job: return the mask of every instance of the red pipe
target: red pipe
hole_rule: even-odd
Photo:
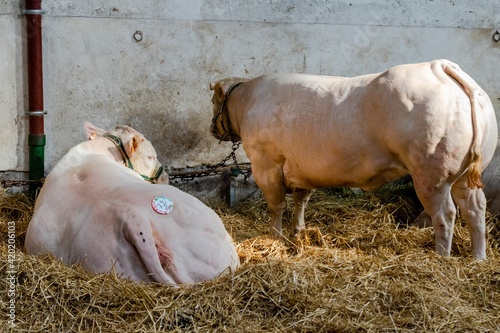
[[[28,139],[29,147],[29,166],[30,164],[29,177],[30,180],[41,180],[44,176],[44,148],[45,144],[44,123],[43,86],[42,35],[42,14],[44,13],[41,6],[43,0],[26,0],[26,15],[27,49],[29,104],[29,135]]]

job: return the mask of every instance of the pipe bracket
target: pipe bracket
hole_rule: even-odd
[[[45,15],[46,13],[47,12],[43,9],[23,9],[22,12],[23,15]]]
[[[42,116],[47,115],[47,111],[43,111],[37,110],[39,111],[29,111],[25,114],[28,116]]]

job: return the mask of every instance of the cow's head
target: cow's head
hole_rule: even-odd
[[[220,141],[231,141],[235,142],[240,140],[240,138],[233,130],[231,126],[229,115],[227,108],[227,101],[232,90],[242,83],[248,81],[248,79],[235,77],[225,78],[214,83],[210,83],[210,90],[214,91],[212,98],[213,110],[213,117],[210,130],[212,135]]]
[[[135,171],[145,180],[152,183],[165,184],[169,184],[169,177],[158,160],[156,151],[150,142],[140,133],[131,127],[123,125],[117,126],[115,130],[107,131],[97,127],[86,121],[84,127],[86,131],[88,139],[92,140],[100,137],[104,137],[112,141],[120,152],[123,158],[125,165]]]

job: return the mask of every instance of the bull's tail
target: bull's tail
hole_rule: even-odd
[[[442,67],[444,72],[458,82],[463,88],[469,97],[471,106],[471,118],[473,135],[470,149],[471,163],[468,170],[468,188],[483,188],[484,186],[481,179],[482,175],[482,155],[479,142],[479,132],[477,120],[477,97],[479,93],[476,87],[477,85],[471,77],[460,69],[458,65],[448,61],[442,61]]]

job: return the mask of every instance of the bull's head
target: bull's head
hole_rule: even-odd
[[[220,141],[231,141],[236,142],[240,140],[239,134],[235,133],[230,121],[230,112],[227,108],[227,104],[230,94],[237,86],[244,82],[248,81],[248,79],[235,77],[223,79],[214,83],[210,83],[210,90],[214,91],[212,98],[213,110],[213,117],[210,130],[212,135]]]
[[[105,137],[112,141],[120,152],[126,166],[132,169],[140,175],[145,180],[152,183],[165,184],[169,184],[169,177],[158,160],[156,151],[150,142],[140,133],[131,127],[127,126],[117,126],[115,130],[107,131],[99,128],[86,121],[84,127],[90,140],[100,137]]]

